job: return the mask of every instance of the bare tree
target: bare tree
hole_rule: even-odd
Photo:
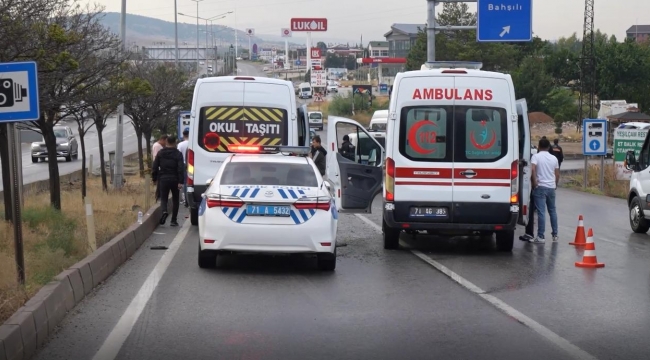
[[[85,137],[89,130],[90,130],[96,125],[88,110],[89,105],[82,101],[81,103],[75,104],[71,104],[72,109],[69,114],[74,118],[78,128],[78,133],[82,154],[82,186],[81,190],[82,200],[86,197],[87,193],[86,162],[86,156]]]
[[[43,23],[35,24],[33,31],[35,40],[40,44],[40,50],[36,58],[39,64],[39,82],[41,118],[32,125],[43,134],[48,154],[56,154],[56,140],[52,129],[61,118],[79,109],[73,104],[79,104],[85,92],[101,84],[104,74],[111,73],[122,63],[119,48],[119,39],[100,24],[100,6],[83,8],[74,3],[70,6],[62,9],[50,17]],[[49,161],[50,203],[56,209],[61,209],[59,171],[57,161]],[[65,104],[66,114],[60,114]]]
[[[173,108],[182,104],[187,92],[188,83],[188,74],[168,64],[159,64],[144,61],[133,64],[127,71],[129,82],[127,86],[129,95],[124,100],[125,113],[131,117],[138,141],[139,164],[141,175],[144,175],[144,156],[142,148],[142,136],[145,140],[147,157],[150,160],[151,148],[151,139],[154,129],[159,128],[161,121],[170,121],[167,115],[171,113]]]

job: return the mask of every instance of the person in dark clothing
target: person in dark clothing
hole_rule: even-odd
[[[320,135],[316,135],[312,140],[312,144],[311,149],[310,156],[314,162],[322,176],[326,175],[325,174],[326,168],[326,159],[327,151],[322,147]]]
[[[152,181],[157,184],[160,190],[161,206],[163,210],[163,214],[160,220],[161,225],[165,224],[168,215],[168,200],[170,190],[172,195],[172,213],[171,226],[178,226],[177,218],[179,209],[180,195],[179,191],[183,186],[185,174],[183,154],[176,148],[176,138],[171,136],[167,140],[166,147],[159,151],[153,163],[152,176]]]
[[[551,147],[550,152],[557,158],[559,166],[561,167],[561,163],[562,163],[564,158],[563,154],[563,150],[561,146],[559,146],[559,139],[555,139],[553,140],[553,144]]]
[[[348,135],[344,135],[343,140],[343,142],[339,151],[343,157],[344,157],[353,161],[355,161],[355,147],[350,141],[350,139]]]

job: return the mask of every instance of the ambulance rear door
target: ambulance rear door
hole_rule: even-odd
[[[520,209],[518,221],[519,225],[527,225],[529,220],[529,214],[534,213],[534,209],[529,208],[532,184],[531,181],[532,170],[530,161],[531,159],[531,140],[530,127],[528,115],[527,103],[525,99],[520,99],[516,101],[516,106],[518,118],[519,142],[519,152],[520,156],[519,167],[519,182],[520,186],[519,199],[519,207]]]

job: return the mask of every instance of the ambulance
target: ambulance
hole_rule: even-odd
[[[385,150],[378,142],[359,151],[382,151],[381,161],[373,163],[354,162],[337,153],[344,133],[367,132],[361,125],[349,119],[329,117],[328,122],[328,149],[327,173],[340,212],[370,213],[374,197],[382,192],[382,224],[384,249],[395,249],[399,247],[399,236],[402,231],[446,235],[496,235],[497,250],[512,251],[516,224],[526,225],[528,220],[531,185],[530,176],[531,137],[525,98],[517,101],[511,75],[495,72],[481,71],[482,64],[470,62],[436,62],[423,65],[421,69],[397,74],[390,100]],[[359,158],[367,158],[366,154],[357,154]]]
[[[232,154],[227,148],[231,145],[310,146],[309,122],[306,104],[298,107],[292,83],[288,81],[264,77],[238,76],[225,76],[199,79],[195,86],[190,114],[191,122],[187,155],[186,196],[190,210],[191,225],[198,225],[198,209],[207,186],[227,158]]]

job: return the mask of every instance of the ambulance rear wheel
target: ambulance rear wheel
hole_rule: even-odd
[[[390,228],[386,223],[384,219],[382,222],[382,228],[384,245],[384,249],[389,249],[391,250],[399,248],[399,241],[400,229]]]
[[[514,236],[515,238],[514,230],[510,230],[506,231],[502,231],[496,232],[496,245],[498,251],[508,252],[512,251],[513,246],[514,242]]]

